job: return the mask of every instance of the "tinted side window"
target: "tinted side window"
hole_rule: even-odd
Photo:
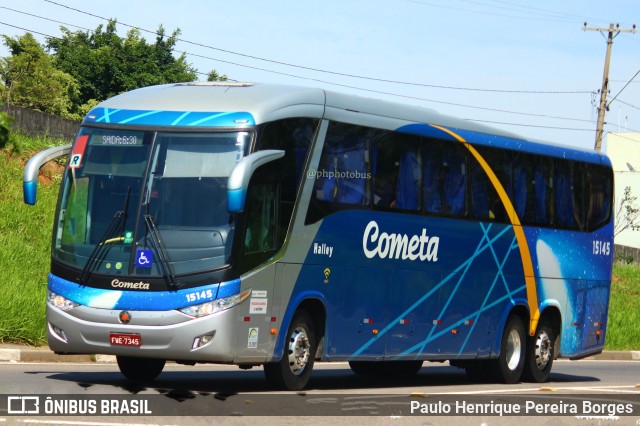
[[[604,167],[593,165],[587,165],[585,178],[589,196],[587,203],[586,214],[587,230],[595,230],[608,223],[611,217],[612,209],[613,176],[611,170]]]
[[[583,165],[569,161],[559,159],[555,160],[554,169],[554,225],[559,228],[572,229],[584,229],[584,206],[585,199],[583,179]]]
[[[467,212],[468,164],[468,150],[458,142],[453,142],[427,139],[423,145],[422,167],[423,175],[423,196],[424,212],[432,214],[455,216],[465,216]]]
[[[373,198],[373,203],[376,208],[387,209],[396,209],[416,211],[420,209],[421,176],[420,137],[397,133],[387,132],[378,136],[372,143],[374,160],[372,165],[373,169],[373,183],[374,187]]]
[[[499,197],[497,192],[487,173],[476,159],[472,158],[470,169],[471,186],[470,191],[470,212],[472,218],[484,221],[491,221],[508,222],[507,214],[502,201]],[[491,166],[502,170],[498,165],[502,165],[504,158],[502,155],[488,162]]]
[[[371,140],[379,137],[384,131],[358,126],[341,123],[331,122],[328,128],[317,170],[315,170],[315,181],[305,224],[313,223],[334,212],[347,209],[368,209],[371,204]]]
[[[255,150],[277,149],[285,151],[285,156],[274,164],[277,170],[280,195],[278,214],[278,228],[277,243],[279,247],[283,242],[292,218],[297,192],[301,179],[308,152],[320,120],[305,118],[293,118],[267,123],[260,127],[258,139]]]
[[[370,137],[368,130],[362,127],[338,123],[331,123],[327,133],[317,174],[314,189],[315,199],[342,204],[359,205],[369,205],[369,200],[367,188],[369,184],[370,154],[368,141]]]

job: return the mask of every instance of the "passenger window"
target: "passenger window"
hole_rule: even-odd
[[[561,228],[574,229],[584,229],[584,188],[582,176],[583,174],[583,165],[563,160],[556,160],[555,166],[554,183],[554,190],[555,224]]]
[[[540,226],[547,226],[552,224],[553,212],[554,211],[553,200],[553,161],[549,158],[535,155],[532,159],[532,189],[531,194],[528,198],[528,205],[532,207],[527,215],[525,215],[525,222]]]
[[[331,123],[327,133],[320,163],[317,172],[314,190],[316,199],[323,201],[329,201],[342,204],[361,205],[368,204],[367,186],[370,175],[368,171],[370,163],[366,128],[338,123]]]
[[[423,195],[424,211],[428,213],[448,215],[464,216],[467,212],[467,206],[466,197],[468,169],[467,162],[468,151],[462,146],[456,142],[451,142],[428,140],[424,143],[422,163],[423,177]]]
[[[586,183],[588,187],[589,199],[587,207],[587,230],[591,231],[597,229],[609,221],[611,213],[611,205],[610,201],[613,188],[613,180],[610,171],[605,168],[592,165],[588,165],[586,171]]]
[[[395,133],[386,133],[378,138],[373,144],[374,158],[373,177],[374,183],[373,202],[374,206],[383,209],[388,208],[417,211],[420,207],[421,172],[419,151],[420,141],[419,137]]]
[[[471,216],[476,219],[482,220],[504,222],[508,222],[508,217],[504,205],[497,192],[487,173],[482,167],[479,162],[473,159],[470,166],[471,172],[471,188],[470,192],[471,206]]]

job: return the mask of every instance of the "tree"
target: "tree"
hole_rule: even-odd
[[[62,27],[62,38],[48,38],[47,46],[54,50],[55,63],[57,67],[73,76],[78,81],[80,90],[79,105],[86,104],[92,100],[103,100],[126,91],[150,85],[177,82],[187,82],[196,80],[197,76],[195,69],[187,63],[184,54],[175,59],[173,52],[180,30],[174,31],[171,36],[166,37],[164,28],[160,26],[157,32],[155,43],[149,45],[137,29],[131,29],[124,39],[117,35],[115,20],[110,20],[105,28],[101,25],[94,31],[80,31],[74,32]]]
[[[11,56],[0,59],[0,77],[4,85],[3,98],[6,103],[21,106],[48,113],[69,117],[73,115],[74,101],[77,97],[78,89],[77,83],[72,76],[55,68],[53,59],[35,39],[32,34],[26,33],[13,39],[4,35],[4,44],[10,49]]]
[[[11,127],[14,121],[12,117],[4,111],[0,111],[0,149],[3,149],[11,140]]]
[[[207,81],[211,82],[218,81],[227,81],[228,77],[225,75],[221,75],[215,70],[211,70],[208,75]]]
[[[627,229],[636,230],[640,230],[640,208],[636,202],[638,197],[632,195],[631,187],[627,186],[624,190],[624,195],[617,208],[615,218],[614,237]]]

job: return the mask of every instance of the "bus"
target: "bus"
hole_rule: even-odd
[[[315,361],[347,361],[355,374],[415,374],[426,361],[445,362],[465,370],[469,377],[507,382],[547,382],[555,357],[577,359],[601,352],[605,342],[613,253],[613,176],[610,160],[601,153],[535,141],[426,109],[313,88],[253,83],[197,82],[147,87],[118,95],[99,104],[85,116],[73,144],[40,152],[29,161],[24,172],[25,203],[36,203],[38,168],[53,158],[67,156],[53,227],[51,264],[46,303],[48,345],[57,354],[115,354],[120,371],[128,380],[154,380],[168,362],[235,364],[243,370],[262,365],[269,384],[279,389],[298,390],[308,386]]]

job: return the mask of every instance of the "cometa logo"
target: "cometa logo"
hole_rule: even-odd
[[[119,281],[118,279],[114,279],[111,283],[111,286],[115,288],[133,289],[142,290],[149,290],[150,286],[150,283],[142,282],[127,282]]]
[[[370,221],[364,231],[362,243],[364,253],[366,257],[371,259],[377,256],[384,260],[385,258],[392,259],[415,260],[437,262],[438,258],[439,237],[435,236],[428,236],[425,229],[423,227],[421,235],[410,235],[395,233],[379,232],[379,227],[376,221]]]

